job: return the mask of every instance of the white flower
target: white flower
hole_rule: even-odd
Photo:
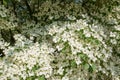
[[[64,80],[68,80],[70,79],[66,76],[65,76],[61,79]]]
[[[61,66],[58,70],[58,72],[61,76],[62,75],[64,70]]]
[[[76,58],[78,59],[75,59],[77,65],[81,64],[83,62],[79,59],[81,58]]]
[[[67,18],[71,20],[75,20],[77,18],[73,17],[75,16],[67,15]]]
[[[120,31],[120,26],[118,25],[119,26],[115,26],[115,29],[119,31]]]
[[[28,71],[28,75],[30,76],[34,76],[35,75],[34,72],[30,71]]]
[[[63,49],[63,45],[59,44],[61,45],[57,45],[56,47],[58,50],[59,51]]]
[[[87,54],[90,59],[94,62],[98,59],[94,56],[93,51],[89,51]]]
[[[110,37],[116,37],[116,33],[114,32],[115,33],[111,32],[110,33]]]
[[[90,37],[91,35],[91,34],[86,28],[83,33],[84,33],[86,37]]]
[[[70,36],[68,32],[64,32],[62,36],[62,40],[65,42],[66,41],[70,38]]]
[[[53,39],[53,40],[55,43],[59,42],[60,38],[60,36],[56,35]]]
[[[49,34],[52,35],[56,33],[58,30],[59,32],[58,26],[52,25],[54,26],[50,29],[49,30]]]
[[[91,37],[91,34],[90,33],[86,33],[85,36],[87,37]]]
[[[117,44],[117,43],[116,39],[112,39],[109,41],[113,44]]]

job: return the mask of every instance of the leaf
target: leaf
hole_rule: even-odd
[[[97,65],[93,64],[91,66],[94,72],[96,70],[96,66]]]
[[[88,70],[89,69],[89,65],[90,64],[86,63],[84,64],[84,68]]]
[[[32,78],[31,77],[27,77],[26,80],[32,80]]]
[[[89,67],[89,72],[93,73],[91,72],[95,71],[96,67],[95,64],[91,64]]]
[[[74,31],[77,33],[79,38],[84,40],[86,38],[84,34],[83,33],[83,29],[82,29],[78,31]]]
[[[71,52],[71,48],[68,42],[68,41],[64,43],[64,48],[62,49],[62,53],[70,53]]]
[[[92,65],[91,67],[90,65],[88,71],[92,73],[93,71]]]
[[[92,37],[87,38],[86,37],[85,42],[90,43],[95,45],[99,45],[100,43],[100,41],[92,36]]]
[[[38,80],[46,80],[44,75],[40,76],[39,75]]]
[[[77,65],[75,61],[76,60],[71,60],[70,63],[71,67],[73,68],[77,67]]]
[[[40,66],[36,64],[32,69],[34,71],[35,71],[40,68]]]
[[[85,53],[81,53],[79,54],[78,54],[81,59],[82,60],[86,62],[88,59],[87,55],[83,54]]]
[[[3,0],[3,4],[6,6],[9,2],[9,0]]]

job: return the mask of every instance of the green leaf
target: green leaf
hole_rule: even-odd
[[[71,48],[67,40],[64,44],[64,48],[62,49],[62,53],[71,53]]]
[[[40,76],[39,75],[38,80],[46,80],[44,75]]]
[[[82,30],[76,31],[74,32],[77,33],[79,38],[84,40],[86,38],[84,34],[83,33],[83,29],[80,29]]]
[[[91,64],[89,67],[89,72],[91,72],[91,73],[95,71],[96,67],[95,64]]]
[[[90,43],[94,45],[99,45],[100,43],[101,42],[97,39],[93,37],[88,37],[90,38],[86,38],[85,41],[85,42]]]
[[[79,53],[78,55],[81,59],[82,60],[86,62],[88,59],[87,55],[83,53]]]
[[[26,80],[32,80],[32,78],[31,77],[27,77]]]
[[[93,71],[92,65],[91,67],[90,65],[88,71],[92,73]]]
[[[70,66],[73,68],[77,67],[77,65],[75,61],[76,60],[71,60],[70,62]]]
[[[3,4],[6,6],[9,2],[9,0],[3,0]]]
[[[94,72],[96,70],[96,66],[97,65],[93,64],[91,66]]]
[[[86,63],[84,64],[84,68],[88,70],[89,69],[89,65],[90,64]]]
[[[35,69],[36,70],[40,68],[40,66],[36,64],[32,69],[35,73]]]

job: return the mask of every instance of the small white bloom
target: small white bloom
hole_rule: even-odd
[[[110,42],[113,44],[117,44],[117,41],[115,39],[111,39]]]
[[[91,37],[91,34],[90,33],[86,33],[85,36],[87,37]]]
[[[55,43],[59,42],[60,38],[59,36],[55,36],[53,39],[53,40]]]
[[[81,58],[76,58],[78,59],[75,59],[77,65],[81,64],[82,63],[80,59]]]
[[[61,66],[58,70],[58,72],[61,76],[62,75],[64,70]]]
[[[120,31],[120,26],[118,25],[119,26],[115,26],[115,29],[119,31]]]
[[[56,46],[56,47],[58,50],[59,51],[63,49],[63,45],[61,44],[59,45]]]
[[[91,33],[87,30],[85,29],[83,33],[84,33],[86,37],[90,37],[91,35]]]
[[[116,37],[116,33],[114,32],[110,32],[110,37]]]
[[[68,80],[70,79],[66,76],[65,76],[61,79],[64,80]]]

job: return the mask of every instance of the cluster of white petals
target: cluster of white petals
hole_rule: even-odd
[[[33,42],[27,39],[23,36],[19,34],[18,34],[14,36],[16,40],[16,42],[15,46],[9,46],[8,48],[4,48],[4,52],[6,56],[2,59],[0,61],[0,74],[1,72],[0,79],[3,80],[8,80],[6,79],[17,80],[22,79],[27,80],[25,79],[32,76],[36,76],[36,78],[37,78],[42,75],[45,75],[46,78],[50,77],[52,74],[52,67],[50,65],[51,60],[52,62],[52,57],[49,55],[50,51],[51,48],[47,46],[49,45],[44,42],[41,46],[39,43],[31,43]],[[3,47],[5,45],[4,43]]]
[[[73,23],[67,22],[55,22],[47,26],[45,26],[40,28],[39,24],[33,25],[35,24],[28,24],[26,28],[23,28],[24,30],[22,34],[18,34],[14,35],[15,43],[15,45],[11,46],[7,43],[1,40],[0,43],[0,49],[3,49],[3,51],[5,55],[4,57],[0,59],[0,80],[28,80],[26,79],[35,80],[45,80],[40,78],[45,78],[48,80],[86,80],[90,79],[95,80],[101,77],[100,79],[103,80],[108,77],[114,80],[115,80],[119,79],[120,75],[120,61],[119,57],[115,55],[113,57],[113,53],[119,54],[120,48],[119,49],[120,39],[120,30],[118,26],[114,26],[114,30],[107,33],[105,31],[103,26],[99,24],[88,24],[87,20],[80,19]],[[30,39],[29,39],[22,35],[25,33],[30,34]],[[34,37],[39,37],[38,41],[34,42]],[[27,33],[28,26],[33,28],[29,29]],[[118,47],[116,48],[114,50],[114,47]],[[119,65],[117,66],[114,65]]]
[[[0,5],[0,29],[12,29],[16,27],[17,25],[17,23],[15,21],[13,24],[13,22],[15,18],[16,17],[12,15],[9,11],[9,9],[7,9],[4,5]]]

